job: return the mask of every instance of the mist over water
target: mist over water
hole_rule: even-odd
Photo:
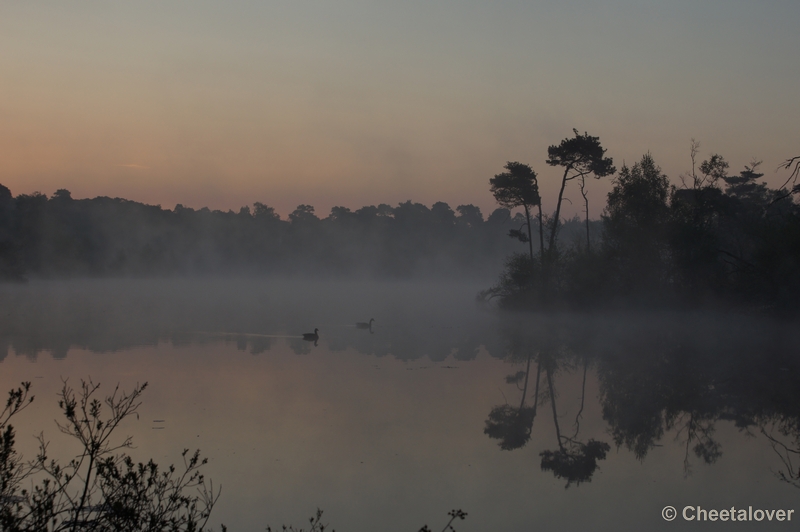
[[[64,380],[92,379],[106,388],[149,382],[139,420],[128,422],[120,436],[133,435],[136,459],[178,464],[182,448],[200,448],[210,459],[205,474],[224,489],[211,521],[242,530],[302,521],[318,507],[325,509],[325,521],[342,530],[417,530],[425,523],[438,523],[450,508],[461,508],[470,514],[459,530],[597,527],[598,522],[621,529],[675,529],[688,523],[665,523],[660,516],[662,506],[690,504],[712,507],[755,505],[764,508],[791,508],[800,493],[791,460],[800,447],[797,379],[800,363],[794,325],[744,314],[695,313],[541,314],[501,313],[475,304],[480,282],[373,282],[276,279],[187,279],[46,281],[0,287],[4,313],[0,333],[0,382],[6,389],[31,380],[38,401],[17,420],[18,444],[24,455],[36,452],[32,435],[44,430],[56,457],[69,458],[76,449],[54,428],[55,394]],[[302,339],[318,328],[317,342]]]
[[[119,434],[134,436],[134,459],[178,464],[183,448],[199,448],[210,460],[205,474],[224,489],[211,520],[241,531],[304,521],[319,506],[336,530],[418,530],[425,522],[434,528],[452,507],[470,513],[458,530],[599,529],[684,529],[688,522],[664,522],[659,512],[665,506],[793,508],[799,494],[796,470],[789,466],[799,448],[800,402],[796,386],[800,364],[796,324],[734,313],[674,312],[583,314],[500,313],[477,305],[475,297],[486,281],[339,282],[296,278],[44,281],[0,286],[3,314],[0,324],[0,383],[7,389],[29,379],[38,400],[15,420],[20,450],[25,456],[36,451],[32,435],[44,430],[55,456],[75,451],[54,426],[55,396],[64,379],[92,378],[106,389],[149,381],[138,420],[128,420]],[[302,339],[318,328],[317,342]]]

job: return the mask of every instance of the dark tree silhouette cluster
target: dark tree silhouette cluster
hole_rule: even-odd
[[[352,210],[335,206],[327,217],[320,218],[312,205],[301,204],[283,220],[269,206],[259,202],[235,212],[212,211],[206,208],[197,210],[178,205],[172,210],[117,198],[73,199],[68,190],[59,190],[50,197],[37,193],[13,197],[9,189],[0,185],[0,281],[41,277],[57,278],[83,276],[143,276],[197,274],[243,274],[302,273],[335,276],[380,276],[405,277],[428,274],[465,275],[487,274],[498,267],[514,246],[501,236],[517,223],[507,208],[497,209],[486,218],[475,205],[460,205],[454,210],[442,201],[429,206],[408,201],[394,207],[384,204]]]
[[[538,257],[518,254],[510,256],[496,286],[480,294],[483,299],[499,298],[503,307],[521,309],[618,307],[622,306],[685,307],[732,305],[779,311],[799,309],[800,289],[800,207],[794,198],[800,191],[797,185],[798,158],[790,159],[781,166],[792,173],[782,188],[772,190],[763,181],[755,160],[734,176],[729,172],[729,163],[718,153],[696,165],[699,143],[691,141],[692,172],[681,176],[681,186],[672,184],[649,153],[631,166],[624,165],[615,177],[595,239],[591,239],[585,178],[589,176],[600,177],[611,175],[616,171],[597,138],[575,132],[575,136],[549,148],[547,164],[564,168],[553,218],[539,216],[539,231],[547,231],[549,244],[545,251],[543,240]],[[586,244],[558,249],[561,207],[567,182],[578,179],[586,213]],[[491,190],[501,205],[509,206],[541,205],[541,198],[522,203],[517,183],[501,174],[490,180]],[[525,169],[529,187],[536,185],[536,174],[528,166],[509,162],[506,169]]]

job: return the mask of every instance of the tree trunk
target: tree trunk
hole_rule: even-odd
[[[537,362],[537,371],[536,380],[535,395],[533,409],[534,418],[537,411],[538,405],[539,393],[539,389],[541,369],[541,362]]]
[[[587,252],[591,251],[590,250],[590,243],[589,222],[589,218],[588,197],[585,190],[585,178],[581,176],[581,193],[584,199],[585,205],[585,220],[587,243]]]
[[[567,177],[569,172],[572,168],[569,165],[565,170],[562,178],[562,182],[558,198],[552,230],[549,241],[548,252],[552,252],[554,249],[557,230],[559,222],[560,212],[563,196],[566,185]]]
[[[588,367],[588,359],[584,361],[584,367],[582,388],[580,409],[576,415],[575,422],[575,434],[573,437],[573,439],[577,438],[580,428],[579,421],[582,415],[584,409],[585,401],[586,382]]]
[[[557,412],[556,408],[555,395],[552,378],[552,373],[550,369],[547,369],[546,372],[552,408],[554,421],[559,448],[564,451],[560,429],[557,417]]]
[[[531,266],[533,266],[534,258],[532,246],[532,235],[530,221],[530,217],[529,206],[526,204],[524,207],[526,217],[528,233],[529,247],[530,256],[531,262]]]
[[[539,228],[540,250],[540,258],[544,264],[544,248],[543,225],[543,221],[541,200],[538,205],[538,214]]]
[[[520,406],[520,411],[524,406],[526,397],[529,378],[530,364],[531,360],[531,356],[529,355],[527,360],[527,364],[524,384],[522,398]]]

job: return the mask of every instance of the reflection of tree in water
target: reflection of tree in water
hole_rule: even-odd
[[[694,452],[695,456],[701,459],[705,464],[714,464],[722,455],[722,451],[720,443],[714,439],[715,425],[715,420],[705,415],[698,415],[694,412],[690,412],[680,417],[680,421],[686,420],[679,429],[675,438],[681,438],[685,436],[685,449],[683,466],[685,476],[691,474],[690,449]]]
[[[288,339],[287,344],[294,354],[299,355],[305,355],[310,354],[315,344],[302,339],[293,339]]]
[[[658,444],[666,432],[672,431],[684,450],[683,470],[686,475],[691,474],[693,457],[706,464],[715,464],[723,454],[723,447],[716,434],[716,426],[720,421],[732,423],[744,436],[755,436],[760,432],[780,459],[781,469],[775,473],[782,480],[800,488],[798,461],[800,457],[800,390],[797,386],[798,364],[798,345],[785,328],[771,322],[727,317],[726,322],[706,320],[694,323],[687,321],[669,329],[646,324],[640,334],[616,337],[597,357],[603,415],[617,446],[629,449],[640,459],[644,459],[650,450]]]
[[[746,436],[762,435],[779,460],[775,476],[800,489],[800,389],[797,385],[800,363],[797,341],[786,332],[792,329],[764,321],[714,316],[703,319],[682,316],[660,322],[645,317],[625,329],[613,321],[607,331],[601,327],[583,328],[572,323],[538,324],[532,322],[503,330],[510,361],[525,362],[526,367],[509,381],[522,384],[522,400],[517,404],[504,404],[491,409],[484,433],[499,440],[501,449],[518,449],[532,440],[533,423],[539,404],[550,404],[557,446],[540,452],[542,469],[566,481],[568,486],[590,480],[611,447],[604,442],[581,435],[588,372],[597,375],[602,416],[617,447],[631,451],[637,459],[644,460],[652,449],[660,445],[669,432],[683,451],[683,472],[690,476],[694,463],[715,464],[723,454],[723,444],[717,434],[719,422],[730,423]],[[573,429],[564,429],[564,411],[559,411],[559,378],[583,370],[579,407]],[[533,402],[529,396],[533,381],[532,366],[536,366],[537,391]]]
[[[566,383],[558,380],[583,368],[582,406],[585,402],[586,372],[596,375],[602,418],[615,445],[642,460],[669,435],[676,437],[683,452],[685,473],[691,473],[692,463],[716,463],[724,450],[716,427],[731,423],[744,434],[762,438],[766,452],[776,452],[776,476],[800,489],[800,356],[800,342],[790,322],[721,314],[624,315],[603,317],[571,314],[560,317],[528,316],[512,319],[503,314],[503,329],[490,317],[461,313],[445,314],[441,307],[397,306],[371,335],[358,334],[348,317],[346,327],[327,324],[319,346],[332,351],[350,350],[367,355],[412,360],[428,357],[435,363],[446,359],[471,360],[481,353],[520,364],[523,370],[512,379],[522,395],[490,410],[484,432],[507,450],[522,448],[530,442],[539,405],[551,405],[557,445],[541,454],[543,468],[570,483],[587,481],[603,454],[604,444],[581,434],[581,409],[574,429],[562,427],[566,405],[556,391],[566,391]],[[106,352],[166,342],[177,347],[227,342],[254,354],[285,346],[298,354],[311,353],[313,346],[300,340],[276,340],[277,336],[297,333],[328,314],[308,318],[305,302],[300,310],[276,302],[266,306],[259,290],[231,291],[227,284],[203,284],[203,290],[191,296],[183,292],[197,285],[97,283],[95,296],[83,293],[89,285],[33,285],[23,290],[5,290],[0,296],[7,313],[0,322],[0,365],[10,353],[35,360],[39,352],[62,358],[72,349]],[[158,298],[145,290],[158,291]]]
[[[772,449],[779,459],[781,468],[774,472],[780,480],[800,489],[800,392],[796,385],[796,381],[791,371],[787,367],[785,371],[781,371],[783,378],[773,380],[774,396],[781,397],[781,402],[787,404],[789,410],[765,412],[758,416],[755,422],[760,432],[769,442]]]
[[[536,371],[534,401],[533,407],[525,407],[532,356],[532,346],[526,346],[528,352],[525,371],[521,371],[514,375],[507,377],[507,382],[516,383],[524,379],[520,404],[518,409],[507,404],[494,407],[490,413],[484,431],[490,438],[500,439],[499,446],[504,450],[512,450],[525,446],[530,439],[539,401],[539,388],[543,371],[548,389],[548,397],[552,410],[558,448],[554,450],[546,450],[540,453],[542,470],[551,472],[558,478],[567,479],[566,488],[573,483],[578,484],[589,481],[598,467],[598,461],[604,459],[610,447],[607,443],[591,439],[586,442],[579,440],[580,423],[585,403],[586,380],[589,362],[586,358],[583,362],[583,376],[580,407],[575,418],[575,433],[571,436],[563,435],[559,421],[556,400],[557,396],[553,375],[560,369],[571,369],[564,350],[554,334],[547,333],[542,336],[536,358]],[[511,336],[512,354],[526,343],[518,337]]]
[[[598,467],[597,461],[605,459],[610,447],[607,443],[591,439],[586,443],[569,440],[566,448],[562,443],[561,448],[555,451],[546,450],[539,454],[542,458],[541,465],[543,471],[552,471],[555,476],[567,480],[567,489],[573,482],[578,485],[583,482],[589,482]]]
[[[260,354],[269,351],[272,347],[273,342],[271,338],[265,338],[255,338],[251,339],[249,343],[250,349],[250,353],[254,355]]]
[[[320,345],[335,351],[351,349],[364,354],[410,360],[427,357],[439,362],[454,354],[460,360],[470,360],[497,343],[493,319],[484,314],[479,315],[471,305],[449,305],[455,291],[447,287],[420,288],[412,283],[398,287],[393,284],[302,281],[285,282],[266,279],[194,281],[188,278],[167,281],[149,280],[124,281],[110,280],[63,282],[36,282],[21,287],[2,285],[0,289],[0,332],[0,362],[8,351],[34,360],[40,355],[62,358],[75,349],[104,353],[163,343],[179,346],[204,345],[221,341],[233,342],[238,349],[258,353],[287,343],[282,340],[270,344],[260,338],[294,335],[325,323]],[[376,312],[372,335],[358,334],[353,325],[365,308]],[[293,346],[295,351],[306,352],[308,346]],[[463,299],[470,303],[473,295],[469,291]]]
[[[761,432],[768,440],[773,450],[780,460],[783,468],[779,470],[775,473],[780,480],[800,489],[800,432],[790,435],[786,427],[767,427],[761,426]],[[788,444],[783,441],[781,437],[789,436],[793,436],[793,443]],[[776,430],[779,434],[775,434]]]
[[[528,354],[526,370],[515,375],[507,377],[507,383],[517,383],[524,378],[524,384],[522,390],[522,396],[519,407],[515,408],[508,404],[497,406],[491,410],[484,431],[490,438],[499,439],[499,446],[504,450],[511,450],[522,447],[529,441],[538,406],[539,388],[541,365],[537,362],[536,382],[534,396],[534,404],[531,408],[524,406],[528,389],[531,360],[532,356]]]
[[[575,426],[575,433],[571,438],[562,434],[558,419],[555,387],[553,381],[553,375],[556,363],[555,357],[548,357],[553,360],[546,366],[546,375],[558,446],[557,450],[546,450],[540,453],[542,470],[552,472],[556,477],[567,480],[566,489],[574,482],[577,486],[583,482],[589,482],[598,467],[597,461],[605,459],[610,447],[607,443],[591,439],[585,443],[577,439],[580,429],[580,420],[585,402],[586,375],[588,368],[588,361],[584,361],[584,371],[581,395],[581,407],[576,415]]]
[[[499,446],[504,450],[511,450],[522,447],[529,441],[536,412],[534,408],[528,407],[515,408],[507,404],[493,408],[486,423],[484,431],[490,438],[500,439]]]
[[[609,422],[615,443],[632,451],[638,459],[643,460],[651,449],[656,446],[666,432],[676,430],[675,438],[684,445],[684,474],[689,475],[692,469],[690,458],[692,454],[707,464],[714,464],[722,455],[722,445],[714,438],[716,421],[724,414],[720,409],[714,388],[704,376],[699,380],[693,370],[666,353],[654,353],[655,356],[642,356],[644,363],[654,365],[646,370],[637,364],[613,375],[603,372],[601,379],[602,401],[604,419]],[[673,347],[665,347],[669,352]]]

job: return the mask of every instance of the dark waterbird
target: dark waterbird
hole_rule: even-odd
[[[356,324],[356,328],[359,329],[367,329],[371,330],[373,321],[376,321],[372,317],[367,324],[367,322],[357,322]]]
[[[318,330],[316,327],[313,333],[304,333],[303,335],[303,339],[307,341],[311,341],[315,342],[319,339]]]

